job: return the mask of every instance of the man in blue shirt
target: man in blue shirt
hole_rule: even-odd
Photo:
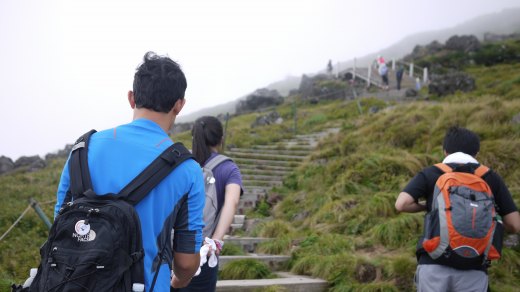
[[[90,140],[88,151],[88,164],[95,194],[117,193],[152,162],[158,156],[173,143],[167,133],[185,103],[184,95],[187,85],[185,77],[178,64],[167,57],[159,56],[149,51],[144,57],[144,62],[138,67],[134,77],[133,90],[128,92],[128,100],[133,112],[133,122],[95,133]],[[144,262],[146,291],[149,290],[159,261],[156,256],[166,235],[174,229],[173,247],[169,244],[165,247],[169,261],[174,260],[174,275],[170,282],[170,272],[167,262],[163,260],[155,286],[154,291],[170,291],[170,285],[176,288],[187,286],[200,264],[199,251],[202,241],[203,213],[205,198],[202,171],[196,160],[188,159],[176,168],[135,207],[141,222],[143,246],[145,253]],[[70,186],[69,165],[67,161],[62,174],[57,194],[56,215]]]

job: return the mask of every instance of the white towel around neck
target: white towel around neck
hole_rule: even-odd
[[[449,155],[444,158],[443,163],[447,164],[450,163],[456,163],[461,164],[472,163],[479,164],[479,162],[472,156],[462,152],[456,152],[454,153]]]

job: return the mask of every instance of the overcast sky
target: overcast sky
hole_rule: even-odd
[[[236,99],[270,83],[291,75],[298,76],[324,69],[330,58],[334,62],[347,60],[380,50],[414,33],[451,27],[481,15],[520,5],[517,0],[391,0],[229,0],[111,1],[0,0],[0,104],[2,108],[0,119],[0,154],[15,159],[21,156],[41,155],[61,149],[91,127],[100,130],[128,122],[133,117],[125,95],[132,85],[133,75],[145,52],[150,51],[168,55],[181,64],[188,80],[187,103],[181,115]]]

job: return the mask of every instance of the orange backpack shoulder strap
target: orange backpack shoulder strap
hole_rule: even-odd
[[[480,177],[482,177],[490,170],[489,167],[482,165],[480,165],[476,170],[475,168],[474,174]]]
[[[441,163],[436,163],[438,164],[433,165],[438,168],[445,173],[449,173],[453,171],[453,169],[449,166],[447,164]]]

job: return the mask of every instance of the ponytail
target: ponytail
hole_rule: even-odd
[[[223,132],[222,124],[217,118],[210,116],[203,116],[195,121],[192,131],[192,152],[197,162],[202,166],[204,165],[207,160],[211,155],[211,151],[210,147],[214,147],[218,145],[222,142]]]

